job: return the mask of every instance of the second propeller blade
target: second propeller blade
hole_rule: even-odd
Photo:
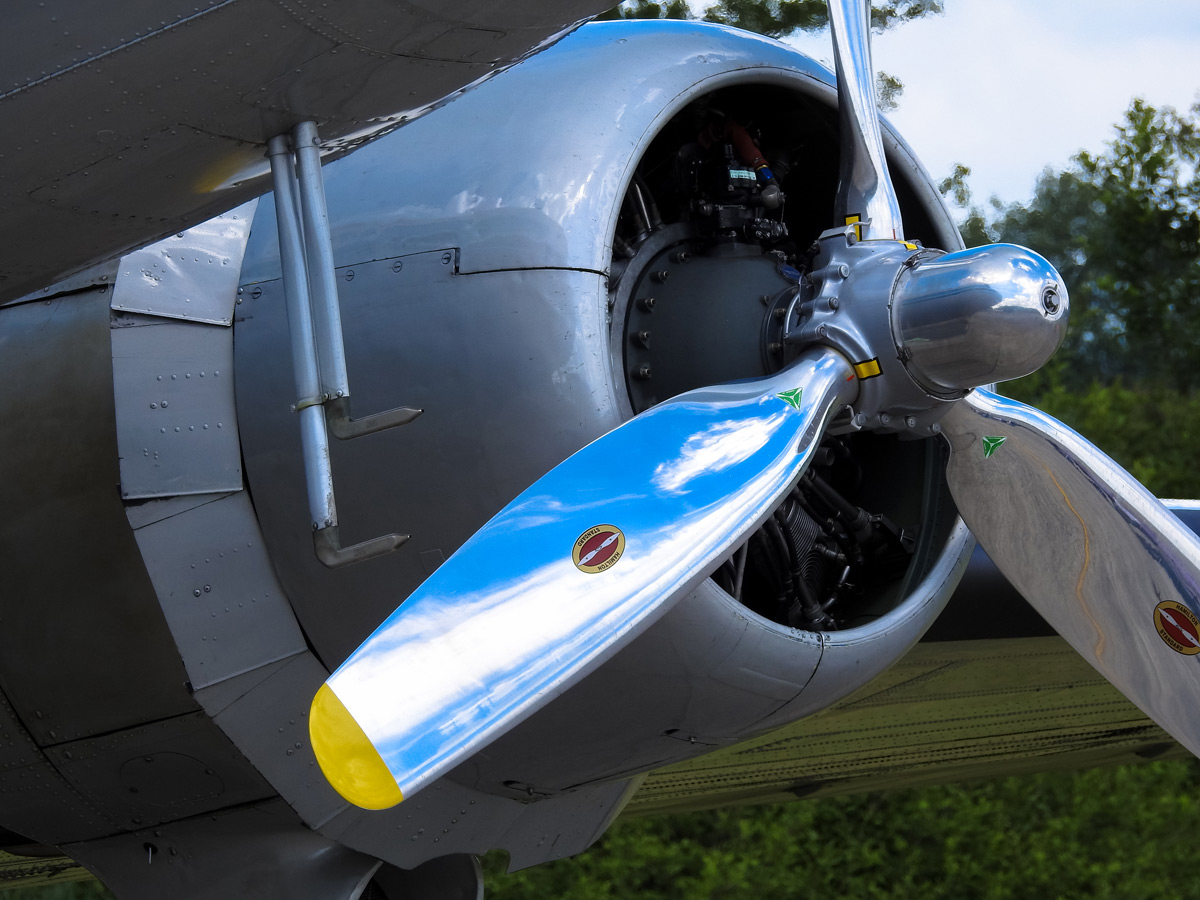
[[[1035,408],[983,391],[976,391],[953,408],[941,422],[952,447],[947,476],[954,499],[973,534],[1006,577],[1070,644],[1113,684],[1192,752],[1200,755],[1200,718],[1195,715],[1200,685],[1200,540],[1130,475],[1081,436]]]

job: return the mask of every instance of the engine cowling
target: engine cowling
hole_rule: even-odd
[[[446,107],[327,167],[326,181],[355,406],[366,411],[404,404],[426,410],[411,426],[332,449],[339,508],[347,541],[401,529],[414,537],[392,556],[340,570],[325,570],[311,554],[290,388],[272,203],[260,203],[241,278],[244,314],[236,326],[237,401],[247,477],[270,554],[310,644],[328,666],[337,665],[407,593],[513,495],[575,450],[640,410],[691,387],[770,373],[790,358],[783,332],[813,298],[810,245],[830,223],[838,170],[836,96],[829,71],[781,44],[719,27],[680,23],[592,24],[505,74],[468,91]],[[827,707],[889,666],[921,635],[949,596],[971,544],[941,484],[940,445],[913,434],[865,435],[849,419],[835,427],[814,468],[766,525],[700,589],[599,670],[450,775],[461,783],[504,796],[538,798],[629,775],[744,738]],[[885,141],[908,232],[933,247],[959,248],[958,234],[929,178],[903,143],[885,128]]]

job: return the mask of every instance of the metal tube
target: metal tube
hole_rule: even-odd
[[[318,137],[315,123],[307,121],[296,125],[293,131],[300,205],[310,281],[310,297],[321,388],[332,399],[349,396],[348,376],[342,331],[330,230],[322,176]]]
[[[314,529],[338,524],[333,503],[333,486],[327,433],[325,428],[317,357],[312,338],[313,326],[303,240],[295,194],[295,176],[293,158],[286,136],[280,135],[271,139],[268,146],[274,188],[283,280],[291,339],[294,375],[301,423],[301,433],[310,515]]]

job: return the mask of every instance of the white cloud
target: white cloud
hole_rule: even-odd
[[[1200,4],[1193,0],[1151,0],[1135,7],[1109,0],[1004,0],[945,0],[946,15],[913,21],[874,39],[875,65],[899,77],[906,86],[899,110],[889,116],[936,179],[948,174],[956,161],[967,164],[973,172],[970,182],[979,201],[994,193],[1007,201],[1030,199],[1036,178],[1044,167],[1062,168],[1079,149],[1100,150],[1134,95],[1154,104],[1185,108],[1195,101],[1200,84]],[[795,40],[803,50],[828,59],[828,35]]]

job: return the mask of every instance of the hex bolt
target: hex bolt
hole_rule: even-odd
[[[638,300],[638,305],[643,311],[652,312],[656,302],[654,297],[645,297]]]
[[[839,309],[840,305],[840,301],[838,297],[832,296],[827,299],[827,306],[831,311],[835,311]]]
[[[847,278],[850,272],[850,268],[848,264],[843,263],[839,265],[838,269],[838,273],[843,279]]]
[[[639,380],[650,380],[652,376],[651,366],[647,363],[641,365],[633,375]]]
[[[910,415],[905,418],[905,423],[908,428],[915,428],[917,424],[917,421],[915,417]]]
[[[670,272],[667,270],[659,270],[651,274],[651,279],[657,283],[662,284],[666,283],[670,276]]]
[[[685,264],[691,261],[692,257],[691,253],[686,250],[681,250],[672,255],[673,261],[679,264]]]
[[[651,333],[647,330],[641,330],[636,333],[635,338],[636,342],[644,348],[649,349]]]

